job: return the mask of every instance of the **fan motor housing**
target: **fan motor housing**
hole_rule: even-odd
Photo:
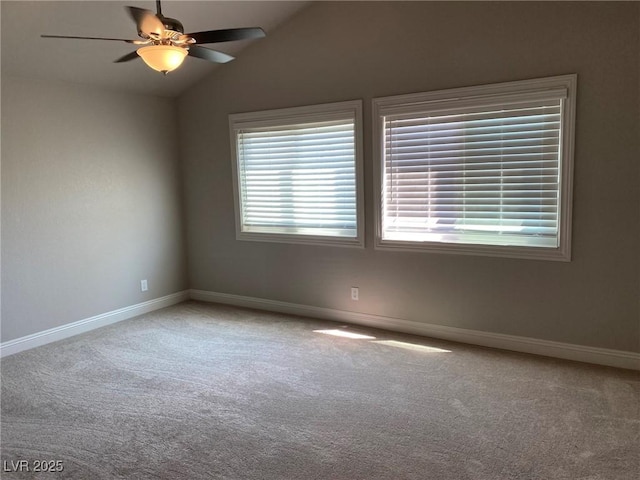
[[[175,19],[158,15],[158,17],[162,22],[165,28],[165,29],[182,34],[184,33],[184,28],[181,22]]]

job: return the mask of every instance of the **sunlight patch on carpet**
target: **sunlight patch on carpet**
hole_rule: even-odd
[[[390,340],[376,340],[371,343],[374,343],[401,348],[417,351],[425,352],[430,353],[451,353],[451,350],[448,350],[429,346],[398,341]]]
[[[347,331],[339,329],[330,329],[328,330],[314,330],[314,333],[319,333],[336,336],[354,339],[359,339],[374,340],[376,337]]]

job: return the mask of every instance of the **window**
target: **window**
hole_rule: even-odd
[[[377,188],[376,248],[384,248],[570,261],[573,133],[576,75],[373,99]]]
[[[230,124],[234,177],[237,239],[248,240],[363,246],[362,188],[361,131],[362,105],[361,100],[313,106],[230,115]]]

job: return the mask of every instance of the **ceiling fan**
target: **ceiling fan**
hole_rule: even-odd
[[[120,63],[130,61],[140,57],[149,67],[166,75],[180,66],[187,55],[217,63],[227,63],[235,58],[231,55],[208,48],[199,45],[249,39],[261,38],[265,36],[265,32],[260,27],[226,29],[205,31],[185,34],[183,25],[179,20],[163,16],[160,0],[156,0],[156,14],[149,10],[130,6],[125,7],[137,25],[139,40],[133,40],[113,38],[51,35],[40,35],[45,38],[81,39],[96,40],[119,41],[140,46],[137,50],[125,55],[113,63]]]

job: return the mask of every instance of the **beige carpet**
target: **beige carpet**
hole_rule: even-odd
[[[410,479],[459,480],[542,479],[637,480],[640,469],[640,379],[638,373],[480,348],[316,320],[191,301],[2,360],[2,470],[11,470],[18,460],[61,460],[63,473],[2,472],[2,478],[143,479],[351,479]],[[373,338],[345,338],[345,332],[363,334]]]

